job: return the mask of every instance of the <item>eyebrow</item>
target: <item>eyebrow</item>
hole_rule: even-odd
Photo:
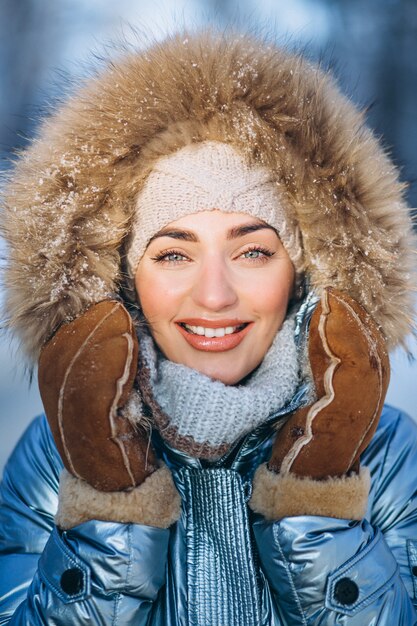
[[[232,240],[260,230],[267,229],[271,230],[277,234],[278,234],[275,228],[265,223],[262,222],[258,223],[254,223],[244,224],[236,227],[232,227],[228,232],[227,237],[228,240]]]
[[[261,222],[262,223],[249,223],[233,227],[227,231],[227,240],[233,240],[246,235],[260,230],[267,229],[271,230],[278,235],[278,234],[275,228],[265,223]],[[191,242],[198,242],[199,240],[194,232],[184,229],[172,229],[168,227],[160,230],[149,240],[148,245],[157,238],[164,237],[170,237],[179,240]]]

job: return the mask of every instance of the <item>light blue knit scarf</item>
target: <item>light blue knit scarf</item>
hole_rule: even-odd
[[[212,379],[188,367],[167,360],[156,347],[151,336],[142,330],[139,334],[141,360],[139,382],[142,397],[152,410],[154,421],[162,436],[171,446],[200,458],[213,459],[220,457],[242,436],[252,430],[285,405],[293,396],[300,382],[300,371],[298,355],[294,337],[295,317],[291,316],[284,323],[259,367],[241,384],[231,386]]]

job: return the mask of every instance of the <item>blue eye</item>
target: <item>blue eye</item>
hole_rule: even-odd
[[[185,258],[187,258],[182,255],[177,253],[169,253],[171,254],[167,254],[162,258],[167,261],[176,262],[184,260]]]
[[[174,251],[169,251],[163,252],[159,254],[152,258],[152,260],[158,263],[170,263],[172,264],[181,263],[190,259],[186,256],[177,251],[173,250]]]
[[[242,258],[247,259],[251,261],[266,261],[268,257],[274,256],[274,252],[270,250],[258,246],[249,249],[242,253],[241,256]]]
[[[264,254],[261,250],[256,249],[254,250],[250,250],[244,253],[243,256],[246,258],[252,259],[256,259],[260,257],[260,256]]]

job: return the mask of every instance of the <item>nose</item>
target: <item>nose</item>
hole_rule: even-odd
[[[196,276],[192,294],[194,302],[203,308],[213,311],[219,311],[230,308],[236,304],[238,300],[238,293],[230,272],[223,259],[214,257],[214,255],[206,259],[202,264],[200,270]]]

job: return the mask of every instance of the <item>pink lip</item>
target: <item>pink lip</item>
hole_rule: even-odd
[[[209,338],[204,336],[188,333],[177,321],[177,327],[187,342],[195,349],[208,352],[221,352],[230,350],[238,346],[253,326],[253,323],[249,323],[241,330],[223,337],[217,337]],[[219,328],[229,326],[237,326],[236,320],[224,320],[220,322],[210,322],[207,320],[197,320],[197,317],[192,320],[183,321],[181,322],[197,326],[203,326],[207,328]],[[239,322],[242,324],[246,322]]]
[[[248,323],[248,322],[244,320],[240,320],[236,318],[230,319],[212,320],[201,318],[183,318],[185,319],[176,320],[176,324],[187,324],[191,326],[201,326],[205,328],[224,328],[229,326],[233,327],[242,325]]]

